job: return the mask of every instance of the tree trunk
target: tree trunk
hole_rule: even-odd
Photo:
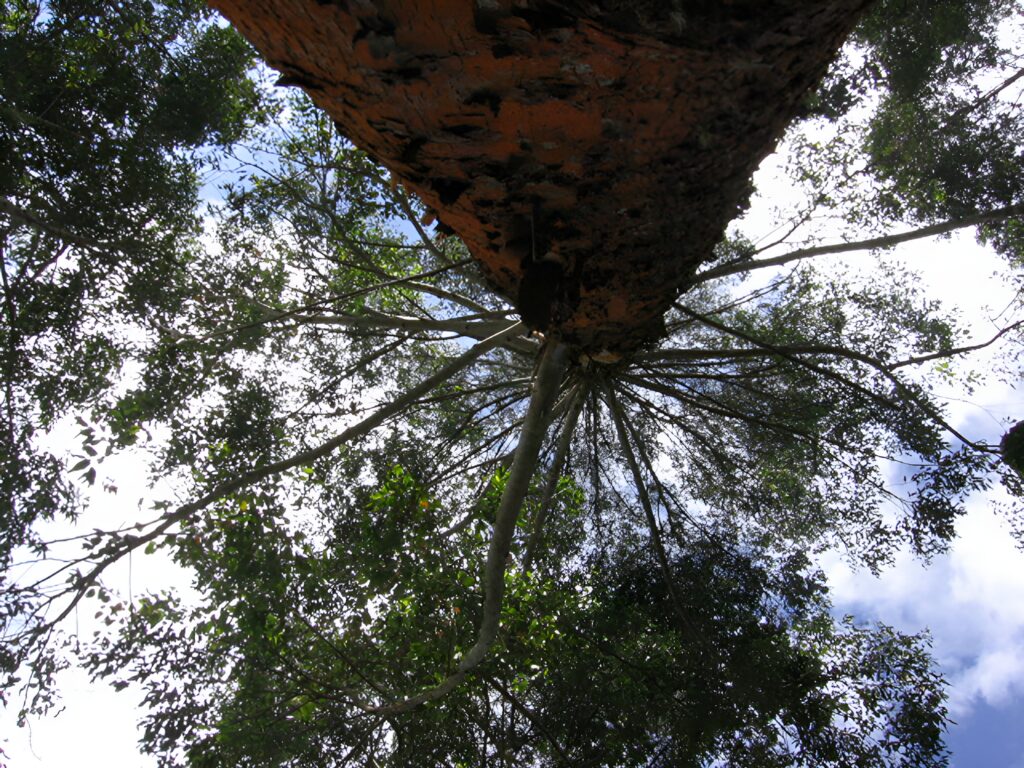
[[[286,0],[212,0],[282,75],[282,84],[300,85],[331,115],[344,135],[388,168],[462,237],[493,287],[516,304],[528,325],[592,352],[624,352],[662,332],[661,316],[688,284],[748,197],[749,181],[870,0]]]

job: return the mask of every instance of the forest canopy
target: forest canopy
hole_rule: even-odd
[[[929,653],[927,637],[835,617],[818,557],[830,551],[877,572],[905,549],[926,560],[950,548],[968,496],[1000,484],[1015,501],[1002,511],[1021,537],[1022,428],[1006,423],[1003,440],[963,433],[949,419],[941,387],[967,371],[976,352],[1002,355],[988,376],[1016,379],[1022,317],[1015,305],[992,335],[978,339],[886,255],[899,243],[969,228],[1018,271],[1024,245],[1020,7],[995,0],[873,3],[786,131],[788,183],[804,200],[762,233],[732,222],[661,318],[661,332],[625,350],[582,349],[524,317],[521,298],[501,293],[469,248],[393,175],[356,147],[300,89],[278,87],[249,44],[201,2],[0,0],[0,263],[3,406],[0,422],[0,691],[27,719],[59,705],[58,672],[75,664],[118,687],[144,690],[142,749],[165,765],[908,766],[945,765],[945,684]],[[118,490],[104,463],[125,455],[146,463],[151,487],[137,518],[116,529],[93,528],[88,500]],[[115,565],[135,558],[171,559],[191,581],[140,593],[108,578]],[[837,271],[832,254],[874,252],[868,274]],[[677,27],[671,14],[640,22]]]

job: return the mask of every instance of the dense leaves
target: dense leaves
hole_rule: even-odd
[[[696,542],[672,562],[673,583],[688,596],[679,614],[648,551],[624,551],[557,565],[557,575],[544,578],[513,570],[507,576],[510,597],[503,611],[504,641],[473,679],[439,704],[411,717],[376,718],[363,712],[367,700],[434,680],[470,640],[479,609],[478,560],[447,556],[431,545],[443,513],[406,471],[395,468],[360,508],[339,510],[334,531],[319,540],[268,522],[273,511],[246,503],[187,535],[202,546],[188,547],[188,558],[201,574],[208,608],[187,615],[167,600],[146,598],[125,622],[120,640],[93,657],[101,673],[142,681],[158,709],[146,722],[148,743],[168,755],[191,743],[188,761],[198,765],[358,765],[372,757],[383,765],[479,764],[498,758],[518,764],[701,765],[710,753],[737,765],[845,765],[853,754],[864,765],[928,764],[942,756],[936,742],[942,723],[941,680],[929,671],[925,644],[887,630],[832,624],[820,575],[799,556],[780,561],[737,554],[717,539]],[[454,551],[474,552],[486,534],[487,497],[472,525],[448,542]],[[904,713],[897,722],[886,719],[893,707]],[[570,520],[582,510],[561,509]]]
[[[74,514],[75,500],[59,460],[45,450],[38,435],[71,411],[92,405],[110,386],[129,357],[136,337],[174,315],[189,293],[189,269],[199,248],[197,211],[200,157],[242,136],[259,106],[260,93],[247,74],[254,61],[249,47],[232,31],[213,22],[201,2],[37,2],[13,0],[0,4],[0,84],[4,95],[0,115],[0,248],[2,252],[3,315],[0,324],[4,387],[0,503],[6,523],[0,535],[0,557],[6,566],[12,546],[25,541],[35,518]]]
[[[944,684],[928,656],[928,639],[834,617],[814,555],[829,550],[878,570],[905,547],[926,558],[949,547],[968,496],[998,480],[1020,495],[1018,428],[999,447],[950,425],[936,389],[957,374],[952,361],[980,348],[903,270],[879,260],[863,275],[815,266],[832,252],[895,244],[882,238],[834,247],[811,244],[815,210],[837,214],[852,227],[946,222],[988,211],[984,233],[1013,254],[1017,106],[991,95],[957,128],[962,154],[935,120],[990,92],[976,81],[1013,61],[993,40],[1001,5],[949,1],[919,12],[902,3],[882,3],[807,107],[809,119],[791,133],[793,179],[810,200],[777,242],[757,246],[754,233],[730,233],[665,318],[666,337],[625,357],[591,354],[522,330],[508,301],[488,290],[459,240],[428,230],[430,217],[300,95],[268,96],[251,82],[247,48],[193,4],[4,4],[4,141],[20,151],[4,154],[4,276],[6,553],[26,542],[38,551],[5,575],[2,607],[4,687],[24,686],[25,715],[53,705],[53,674],[70,659],[122,689],[135,682],[145,691],[143,747],[167,765],[556,765],[919,766],[944,764]],[[122,452],[141,454],[173,492],[156,494],[139,524],[48,543],[32,532],[35,519],[76,513],[75,485],[96,483],[99,459]],[[191,579],[191,589],[119,595],[108,577],[114,564],[142,556],[171,558]],[[77,457],[68,470],[40,439],[77,417]],[[216,168],[224,184],[199,237],[198,181]],[[77,613],[94,614],[98,631],[60,640]],[[994,342],[1015,341],[1019,325],[1009,316]]]
[[[1012,3],[989,0],[931,0],[919,4],[885,0],[878,5],[859,28],[850,47],[840,56],[819,93],[810,100],[809,111],[827,117],[834,131],[827,153],[821,151],[819,132],[810,155],[802,163],[806,175],[816,177],[820,205],[844,199],[844,214],[860,224],[903,218],[923,222],[955,220],[990,211],[1000,211],[980,234],[1014,259],[1020,259],[1020,205],[1024,200],[1021,145],[1024,138],[1024,120],[1018,96],[1021,73],[1019,49],[1019,9]],[[814,169],[814,155],[828,162]],[[848,205],[856,195],[861,205]]]

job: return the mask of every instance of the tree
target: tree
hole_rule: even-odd
[[[399,0],[363,6],[290,0],[253,3],[222,0],[216,4],[283,74],[282,82],[302,86],[338,123],[343,134],[378,160],[437,212],[465,241],[492,286],[514,303],[530,324],[584,348],[619,350],[660,334],[662,317],[689,282],[749,193],[749,179],[864,8],[865,0],[832,0],[827,3],[736,3],[725,7],[678,3],[480,2],[473,5]],[[661,215],[667,205],[676,215]]]
[[[127,3],[12,1],[1,5],[3,45],[0,67],[5,102],[0,110],[0,165],[3,314],[0,341],[3,351],[4,405],[0,491],[5,523],[0,540],[0,562],[9,565],[12,546],[31,540],[31,525],[36,518],[73,513],[75,494],[58,459],[38,446],[37,434],[98,395],[131,353],[119,327],[124,324],[158,325],[183,300],[178,286],[195,252],[197,174],[202,153],[237,140],[260,103],[258,90],[244,75],[255,60],[251,51],[233,31],[210,23],[201,2]]]
[[[580,344],[555,324],[531,335],[516,319],[524,295],[493,290],[494,270],[478,272],[479,250],[425,228],[425,210],[299,96],[218,161],[235,172],[223,204],[210,211],[216,245],[177,235],[197,209],[189,196],[168,223],[146,210],[114,204],[85,219],[14,216],[8,244],[35,243],[38,251],[5,250],[5,267],[69,254],[70,269],[106,263],[78,237],[95,220],[143,241],[168,244],[176,298],[141,292],[135,316],[125,311],[78,326],[108,341],[131,327],[147,331],[118,350],[138,368],[121,379],[112,364],[69,379],[90,385],[57,402],[48,419],[9,396],[8,414],[43,429],[67,412],[79,414],[84,456],[71,470],[89,482],[103,453],[149,447],[158,476],[176,479],[184,502],[157,501],[154,519],[124,529],[83,533],[84,554],[5,584],[5,689],[26,669],[30,709],[46,709],[52,672],[71,654],[117,686],[139,681],[147,690],[146,747],[167,761],[203,765],[515,764],[660,765],[941,765],[944,693],[923,638],[834,620],[813,554],[834,546],[878,569],[903,545],[926,557],[948,546],[965,495],[1000,478],[1019,496],[1019,476],[999,459],[999,448],[958,433],[945,420],[933,388],[946,363],[978,348],[897,270],[881,262],[867,281],[813,270],[814,261],[836,251],[892,245],[891,234],[836,246],[805,245],[773,257],[734,232],[698,260],[662,317],[664,334],[603,332]],[[1011,61],[993,41],[1001,10],[991,4],[946,2],[913,24],[899,4],[882,5],[857,29],[856,45],[803,104],[793,172],[814,207],[867,230],[907,219],[910,238],[983,223],[982,235],[1016,258],[1016,107],[972,82]],[[164,550],[194,573],[197,603],[162,594],[116,596],[103,577],[112,564],[134,553]],[[111,632],[63,646],[56,637],[77,608],[95,599]],[[64,30],[60,5],[28,18],[4,7],[12,41]],[[960,155],[942,154],[950,138],[993,159],[976,185]],[[74,300],[99,319],[111,311],[95,294],[122,279],[110,271]],[[157,78],[152,74],[88,92],[146,96]],[[9,540],[31,542],[40,558],[65,556],[59,544],[28,538],[29,516]],[[148,250],[125,248],[112,263],[132,274],[152,263]],[[747,174],[777,129],[761,124],[761,143],[728,172]],[[711,220],[718,238],[738,199],[730,186]],[[190,15],[197,35],[237,45],[230,33]],[[58,312],[25,311],[47,333],[59,334]],[[67,171],[45,159],[33,174],[52,173],[58,190],[70,185]],[[256,98],[239,64],[228,73],[238,92]],[[778,245],[803,236],[813,219],[807,210]],[[794,263],[758,288],[743,277]],[[157,157],[167,166],[201,159],[164,150]],[[776,121],[790,116],[803,89],[794,87]],[[906,121],[937,127],[907,142]],[[403,217],[419,236],[410,242],[394,226]],[[44,499],[32,515],[69,510]],[[56,159],[69,152],[42,133]],[[368,47],[390,38],[370,27]]]

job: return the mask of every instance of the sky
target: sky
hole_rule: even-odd
[[[949,551],[926,564],[904,552],[877,577],[867,571],[851,569],[840,553],[828,553],[820,562],[827,574],[836,616],[851,615],[864,622],[883,622],[907,633],[931,632],[933,654],[949,686],[949,711],[953,722],[947,738],[953,768],[996,767],[1024,768],[1024,738],[1019,724],[1024,722],[1024,555],[993,506],[1006,498],[999,488],[971,497],[967,514],[956,523],[957,537]],[[910,242],[877,257],[898,262],[917,273],[926,293],[956,311],[973,344],[990,339],[1008,321],[1005,311],[1016,297],[1005,260],[976,243],[973,230],[963,230],[948,237]],[[954,378],[942,392],[950,422],[971,438],[996,443],[1007,428],[1007,419],[1024,419],[1024,404],[1015,383],[993,379],[969,393]],[[784,184],[780,155],[767,159],[755,179],[761,196],[745,219],[747,232],[769,231],[771,210],[786,207],[794,202],[796,191]],[[865,252],[830,260],[837,267],[870,268],[875,257]],[[972,357],[964,369],[985,370],[986,352]],[[828,264],[815,264],[827,272]]]
[[[952,721],[947,740],[953,768],[983,766],[1024,768],[1024,645],[1024,556],[994,506],[1007,497],[999,488],[971,497],[967,514],[956,523],[957,537],[949,552],[924,563],[905,552],[877,577],[865,570],[852,570],[839,552],[826,555],[820,562],[827,574],[836,616],[851,615],[864,622],[882,622],[907,633],[930,632],[934,657],[949,685],[949,710]],[[879,257],[898,262],[916,272],[928,295],[956,310],[973,343],[988,340],[1008,321],[1004,311],[1016,298],[1005,260],[976,243],[973,230],[962,230],[949,237],[909,242]],[[1024,403],[1016,383],[992,379],[970,393],[953,380],[943,392],[950,422],[971,438],[996,443],[1007,428],[1006,419],[1024,419]],[[767,228],[768,208],[786,206],[793,191],[782,182],[780,157],[768,159],[757,176],[763,199],[746,217],[754,230]],[[874,257],[864,253],[832,260],[836,267],[870,268]],[[985,370],[986,353],[974,356],[964,368]]]
[[[882,621],[906,632],[930,631],[933,653],[949,685],[951,725],[948,738],[953,767],[998,766],[1024,768],[1024,651],[1024,556],[993,507],[1001,499],[998,490],[972,497],[967,514],[957,523],[957,538],[949,552],[926,564],[904,553],[877,578],[864,570],[851,570],[840,553],[829,553],[820,561],[827,574],[837,615],[851,614],[863,622]],[[66,768],[70,766],[136,768],[157,765],[154,759],[138,754],[138,690],[130,687],[121,692],[90,682],[81,671],[69,671],[60,678],[65,710],[57,717],[34,721],[22,729],[15,725],[16,705],[0,713],[0,749],[6,750],[6,768]],[[901,246],[890,256],[919,271],[931,294],[961,309],[963,322],[977,341],[990,337],[996,327],[992,319],[1010,302],[1014,290],[1002,273],[1005,264],[973,242],[973,233],[966,231],[944,240],[921,241]],[[1020,392],[1008,383],[994,382],[968,395],[950,383],[948,404],[953,423],[971,435],[996,441],[1005,428],[1004,418],[1024,418]],[[142,486],[143,472],[128,459],[118,459],[103,468],[120,488],[116,496],[99,491],[85,526],[104,527],[138,519],[138,497],[153,494]],[[184,584],[181,575],[158,555],[136,557],[131,567],[132,588],[136,593],[174,580]],[[763,201],[747,220],[753,226],[787,195],[774,161],[769,161],[757,179]],[[127,591],[128,569],[125,563],[110,576],[113,584]],[[852,255],[849,263],[871,266],[870,256]]]
[[[1002,519],[992,511],[999,493],[973,496],[968,513],[957,524],[958,537],[950,551],[926,565],[905,554],[877,578],[864,570],[851,570],[837,552],[823,558],[837,615],[852,614],[860,621],[881,621],[907,632],[931,631],[934,654],[950,686],[949,712],[955,723],[947,736],[955,767],[992,766],[1024,768],[1024,736],[1018,724],[1024,721],[1024,555],[1015,545]],[[154,759],[140,755],[136,746],[139,691],[131,689],[116,693],[103,684],[91,684],[83,673],[73,670],[61,678],[65,709],[59,717],[33,721],[28,728],[15,727],[13,708],[0,715],[0,745],[8,754],[8,768],[65,768],[72,765],[132,768],[156,765]],[[992,335],[991,319],[1009,302],[1013,291],[1001,272],[1004,263],[975,244],[969,231],[941,241],[924,241],[902,246],[888,258],[899,258],[920,272],[931,293],[951,303],[956,297],[963,308],[963,323],[978,340]],[[1002,418],[1024,415],[1020,394],[1008,384],[996,382],[968,396],[951,385],[949,406],[954,422],[974,435],[996,440],[1005,429]],[[104,465],[104,472],[120,486],[116,496],[99,490],[87,526],[115,525],[138,518],[138,498],[154,493],[141,487],[142,472],[126,458]],[[153,555],[134,558],[131,576],[134,592],[181,578],[170,565]],[[129,577],[126,563],[111,577],[113,584],[126,591]]]

